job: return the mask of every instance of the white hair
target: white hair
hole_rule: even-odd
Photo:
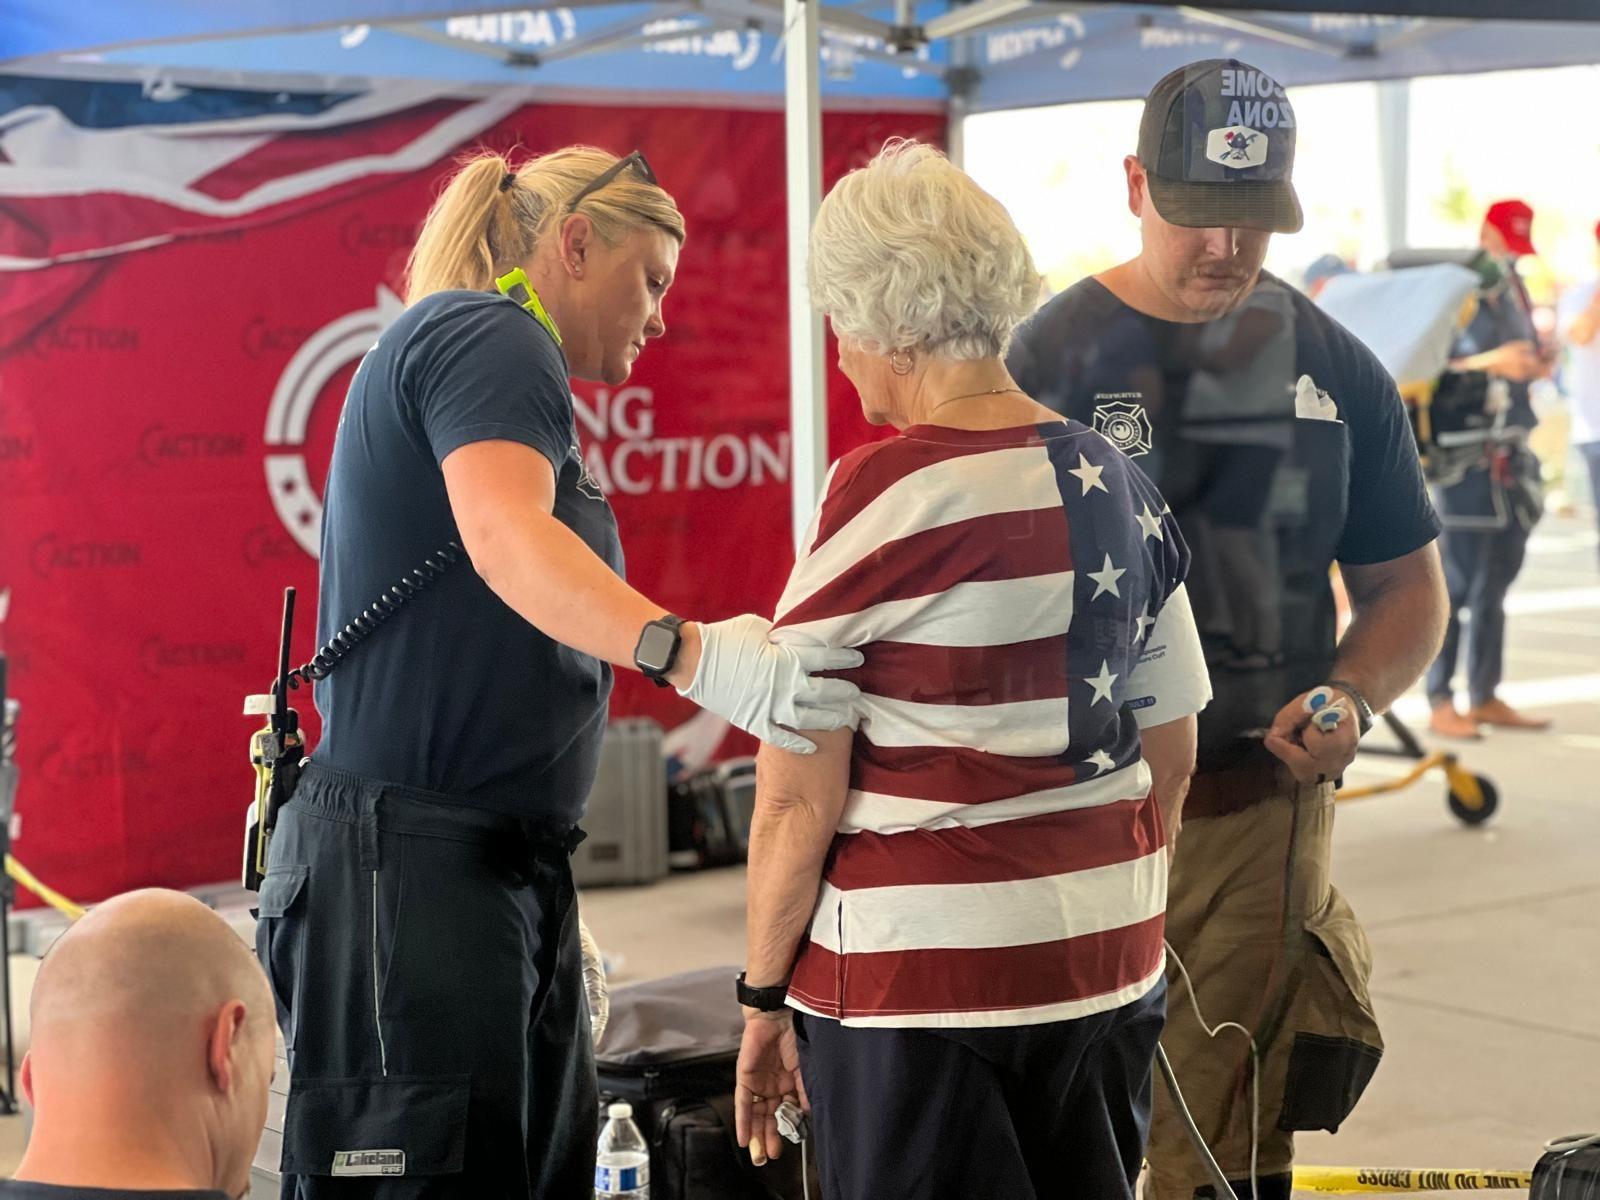
[[[955,359],[976,359],[1003,355],[1017,326],[1038,307],[1041,282],[1028,249],[1006,209],[935,148],[912,140],[891,139],[868,165],[846,174],[822,201],[811,236],[808,275],[814,303],[828,313],[836,330],[884,353],[912,348]]]

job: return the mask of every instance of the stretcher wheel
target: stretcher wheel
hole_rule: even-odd
[[[1484,823],[1496,812],[1499,800],[1497,789],[1489,779],[1480,775],[1472,775],[1472,779],[1480,796],[1479,803],[1473,804],[1470,796],[1465,796],[1453,785],[1449,788],[1447,800],[1451,813],[1464,824],[1474,826]]]

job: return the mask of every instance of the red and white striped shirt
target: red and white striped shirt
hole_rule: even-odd
[[[1182,582],[1189,555],[1175,524],[1150,480],[1104,438],[1074,421],[986,432],[919,426],[845,456],[830,473],[821,505],[778,608],[776,637],[863,650],[865,665],[845,674],[863,689],[847,802],[827,860],[813,921],[798,954],[788,996],[796,1009],[862,1026],[1005,1026],[1064,1020],[1114,1008],[1142,996],[1162,974],[1166,870],[1163,829],[1136,731],[1199,711],[1211,693]]]

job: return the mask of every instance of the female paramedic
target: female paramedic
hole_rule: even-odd
[[[790,730],[842,728],[858,689],[809,673],[859,665],[859,653],[772,645],[767,620],[748,615],[708,625],[682,621],[624,584],[616,520],[580,457],[568,376],[623,384],[648,340],[665,333],[662,310],[685,234],[683,218],[642,157],[571,146],[514,167],[492,153],[465,163],[429,212],[409,264],[408,307],[360,363],[341,417],[325,494],[318,636],[326,639],[452,541],[464,548],[473,568],[445,568],[316,689],[324,735],[277,825],[261,895],[258,947],[272,982],[292,1073],[283,1140],[283,1196],[567,1198],[591,1194],[598,1107],[570,864],[606,721],[613,664],[631,666],[765,739],[805,753],[813,746]]]

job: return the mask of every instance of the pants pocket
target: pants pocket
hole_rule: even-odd
[[[1383,1045],[1368,991],[1372,956],[1364,934],[1344,898],[1333,890],[1325,908],[1305,926],[1307,946],[1300,979],[1288,1018],[1287,1033],[1291,1040],[1284,1095],[1278,1126],[1283,1131],[1324,1130],[1334,1133],[1353,1110],[1381,1060]]]
[[[282,1168],[285,1175],[339,1178],[428,1179],[459,1174],[464,1170],[470,1075],[454,1076],[292,1080],[284,1127]]]
[[[304,865],[280,865],[269,868],[259,891],[255,949],[270,982],[278,1023],[289,1051],[294,1047],[294,1024],[305,916],[304,894],[310,870]]]

